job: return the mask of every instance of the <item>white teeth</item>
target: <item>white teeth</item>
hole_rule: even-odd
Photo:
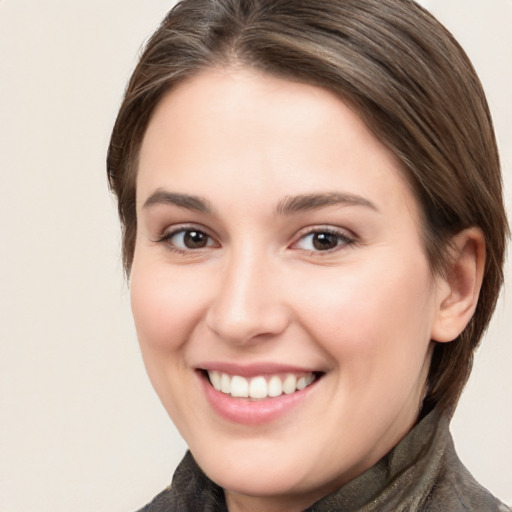
[[[299,377],[301,378],[297,379],[297,383],[296,386],[297,390],[301,390],[305,388],[307,385],[307,381],[306,377]]]
[[[249,395],[249,385],[248,380],[244,378],[239,376],[233,376],[231,379],[231,396],[236,397],[247,398]]]
[[[282,383],[281,379],[277,376],[272,376],[268,383],[268,388],[267,393],[269,397],[275,397],[280,396],[283,392]]]
[[[257,376],[249,379],[239,376],[231,376],[225,373],[217,371],[208,371],[209,378],[212,385],[216,390],[234,397],[240,398],[263,399],[269,397],[277,397],[283,394],[290,394],[303,389],[313,383],[315,377],[313,373],[297,376],[291,373],[287,374],[283,377],[278,375],[274,375],[269,378],[264,376]]]
[[[213,386],[217,391],[221,391],[221,377],[218,371],[213,371],[209,373],[210,380]]]
[[[283,389],[284,393],[289,394],[294,393],[297,387],[297,378],[292,374],[288,374],[285,379],[283,383]]]
[[[226,374],[222,373],[224,374],[221,374],[221,392],[228,394],[232,393],[231,392],[231,381],[230,377]]]
[[[266,398],[268,393],[267,392],[267,382],[263,376],[251,379],[249,389],[249,395],[251,398],[258,399]]]

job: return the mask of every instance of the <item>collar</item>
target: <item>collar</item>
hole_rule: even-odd
[[[342,511],[351,512],[390,511],[394,512],[443,511],[461,512],[471,510],[505,512],[512,511],[477,483],[457,457],[449,430],[450,417],[434,409],[420,420],[417,424],[394,448],[375,465],[333,493],[323,498],[304,512],[325,512]],[[183,512],[196,512],[199,506],[203,512],[227,512],[223,490],[209,479],[198,466],[189,451],[176,470],[171,486],[158,495],[150,504],[139,512],[168,512],[172,510]]]
[[[397,446],[374,466],[335,492],[325,497],[310,507],[306,512],[329,512],[335,510],[365,511],[380,510],[416,510],[431,490],[439,470],[440,463],[447,444],[451,439],[449,432],[449,418],[439,414],[435,409],[422,419],[402,440]],[[160,498],[172,495],[178,510],[191,511],[200,503],[204,512],[227,512],[223,490],[209,479],[198,466],[190,452],[187,453],[175,472],[171,486],[161,494]],[[140,512],[157,512],[158,509],[148,508]]]

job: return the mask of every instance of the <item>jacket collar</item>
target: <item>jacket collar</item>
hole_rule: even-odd
[[[448,444],[452,445],[449,430],[449,418],[434,410],[424,417],[402,440],[396,447],[371,468],[335,492],[325,497],[310,507],[306,512],[329,512],[333,510],[367,511],[378,510],[417,510],[431,490],[440,470],[442,457]],[[195,510],[198,503],[205,512],[227,512],[222,489],[206,477],[193,458],[189,451],[176,470],[171,486],[168,490],[180,504],[179,510],[190,511]]]

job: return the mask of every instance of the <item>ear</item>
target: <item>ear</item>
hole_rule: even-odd
[[[436,307],[435,316],[432,326],[431,339],[440,342],[448,342],[457,338],[469,322],[476,308],[483,278],[485,263],[485,238],[480,228],[470,228],[460,232],[452,238],[449,248],[450,256],[449,266],[445,275],[436,277]]]

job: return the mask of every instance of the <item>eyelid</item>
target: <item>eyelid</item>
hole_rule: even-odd
[[[347,229],[329,225],[315,225],[302,228],[294,237],[292,242],[288,247],[292,249],[302,250],[316,254],[330,254],[342,248],[355,244],[357,241],[357,236]],[[219,248],[221,245],[218,241],[216,236],[212,235],[209,229],[199,224],[186,223],[168,227],[160,236],[153,240],[156,243],[162,243],[167,244],[170,250],[181,253],[197,253],[202,250],[214,248]],[[205,234],[213,244],[209,243],[205,247],[193,249],[191,248],[181,248],[171,243],[170,240],[179,233],[187,231],[198,231]],[[316,249],[303,249],[296,247],[300,241],[309,236],[324,233],[330,234],[339,238],[340,242],[333,248],[324,250]]]
[[[330,254],[342,248],[355,244],[357,241],[357,237],[351,232],[344,228],[341,228],[329,225],[319,225],[315,226],[311,226],[301,229],[294,238],[294,240],[289,247],[293,249],[302,250],[315,254]],[[324,250],[314,249],[302,249],[295,247],[302,240],[309,236],[324,233],[330,234],[339,237],[341,242],[331,249]]]
[[[206,249],[221,247],[215,236],[212,235],[209,229],[199,224],[181,224],[169,227],[153,241],[156,243],[163,243],[168,245],[171,250],[182,253],[197,252]],[[205,234],[214,244],[202,248],[194,249],[184,249],[171,244],[170,240],[179,233],[188,231],[197,231]]]

